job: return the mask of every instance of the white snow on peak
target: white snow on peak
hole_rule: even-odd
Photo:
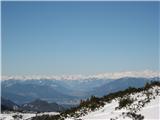
[[[103,78],[110,78],[115,79],[125,77],[143,77],[147,78],[158,77],[160,74],[160,72],[148,70],[143,70],[145,71],[131,71],[117,72],[109,73],[99,74],[94,77]]]
[[[34,80],[32,79],[37,80],[45,79],[56,80],[76,80],[93,79],[116,79],[126,77],[142,77],[147,78],[158,77],[160,76],[160,72],[159,71],[145,70],[143,71],[130,71],[114,72],[110,72],[98,74],[92,75],[60,75],[62,76],[53,75],[47,76],[49,75],[32,75],[16,76],[2,76],[2,78],[0,79],[5,80],[13,79],[16,80]]]

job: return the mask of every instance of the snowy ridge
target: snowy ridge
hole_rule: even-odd
[[[146,91],[139,93],[128,95],[135,100],[131,105],[121,109],[116,109],[117,105],[118,107],[118,102],[120,98],[119,98],[116,100],[114,100],[110,103],[108,104],[107,102],[106,105],[102,108],[94,112],[92,112],[85,116],[81,117],[82,120],[115,120],[120,119],[133,120],[132,116],[131,116],[127,113],[136,113],[138,115],[142,115],[145,119],[152,120],[158,120],[160,116],[159,116],[158,112],[160,107],[159,99],[160,101],[160,88],[154,87],[154,88],[149,90],[150,93],[150,91],[154,94],[148,97],[152,98],[150,99],[152,100],[148,103],[144,104],[144,108],[143,105],[143,103],[148,100],[147,98]],[[157,94],[156,92],[158,89],[159,93]]]
[[[2,80],[11,80],[9,79],[18,80],[34,80],[32,79],[37,80],[45,79],[56,80],[78,80],[93,79],[93,80],[96,79],[116,79],[124,77],[142,77],[146,78],[159,77],[160,75],[160,73],[157,71],[147,70],[143,70],[145,71],[131,71],[115,72],[104,73],[93,75],[63,75],[59,76],[55,75],[32,75],[16,76],[2,76]]]
[[[159,120],[160,118],[159,114],[160,106],[159,99],[160,101],[160,88],[159,86],[155,86],[147,90],[137,93],[133,93],[128,95],[123,96],[123,98],[117,97],[119,98],[114,99],[110,102],[106,102],[104,106],[94,110],[95,111],[91,111],[89,110],[85,115],[78,118],[75,118],[79,120],[123,120],[144,120],[142,119],[149,120]],[[129,98],[134,101],[130,104],[125,106],[126,107],[119,108],[119,101],[127,98]],[[75,119],[74,117],[69,117],[64,120],[75,120]],[[83,111],[82,109],[81,111]],[[80,111],[79,112],[80,114]]]

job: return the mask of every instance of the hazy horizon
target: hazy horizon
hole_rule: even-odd
[[[46,80],[44,79],[53,80],[81,80],[96,79],[96,80],[99,79],[105,79],[107,80],[112,79],[116,79],[128,77],[141,78],[150,78],[159,77],[160,73],[159,71],[143,70],[145,71],[129,71],[113,72],[109,72],[93,74],[88,75],[80,74],[74,74],[66,75],[68,74],[60,75],[41,75],[39,74],[33,75],[34,74],[30,75],[18,75],[6,76],[2,76],[2,80],[15,80],[13,79],[18,80]]]

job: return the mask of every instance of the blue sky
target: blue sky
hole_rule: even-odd
[[[133,70],[143,70],[145,69],[158,70],[158,33],[159,35],[158,26],[158,2],[2,2],[2,75],[17,75],[42,74],[49,75],[53,74],[57,75],[66,74],[92,74],[104,72],[124,71]]]

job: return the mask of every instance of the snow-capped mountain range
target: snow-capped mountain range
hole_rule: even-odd
[[[79,75],[81,74],[75,75],[60,75],[62,76],[54,75],[26,75],[20,76],[16,75],[12,76],[5,76],[5,75],[0,79],[4,80],[8,80],[12,79],[17,80],[31,80],[35,79],[39,80],[43,79],[54,80],[78,80],[93,79],[91,80],[98,79],[116,79],[126,77],[139,77],[150,78],[160,76],[160,72],[156,71],[149,70],[146,70],[142,71],[129,71],[115,72],[111,72],[98,74],[92,75]]]

